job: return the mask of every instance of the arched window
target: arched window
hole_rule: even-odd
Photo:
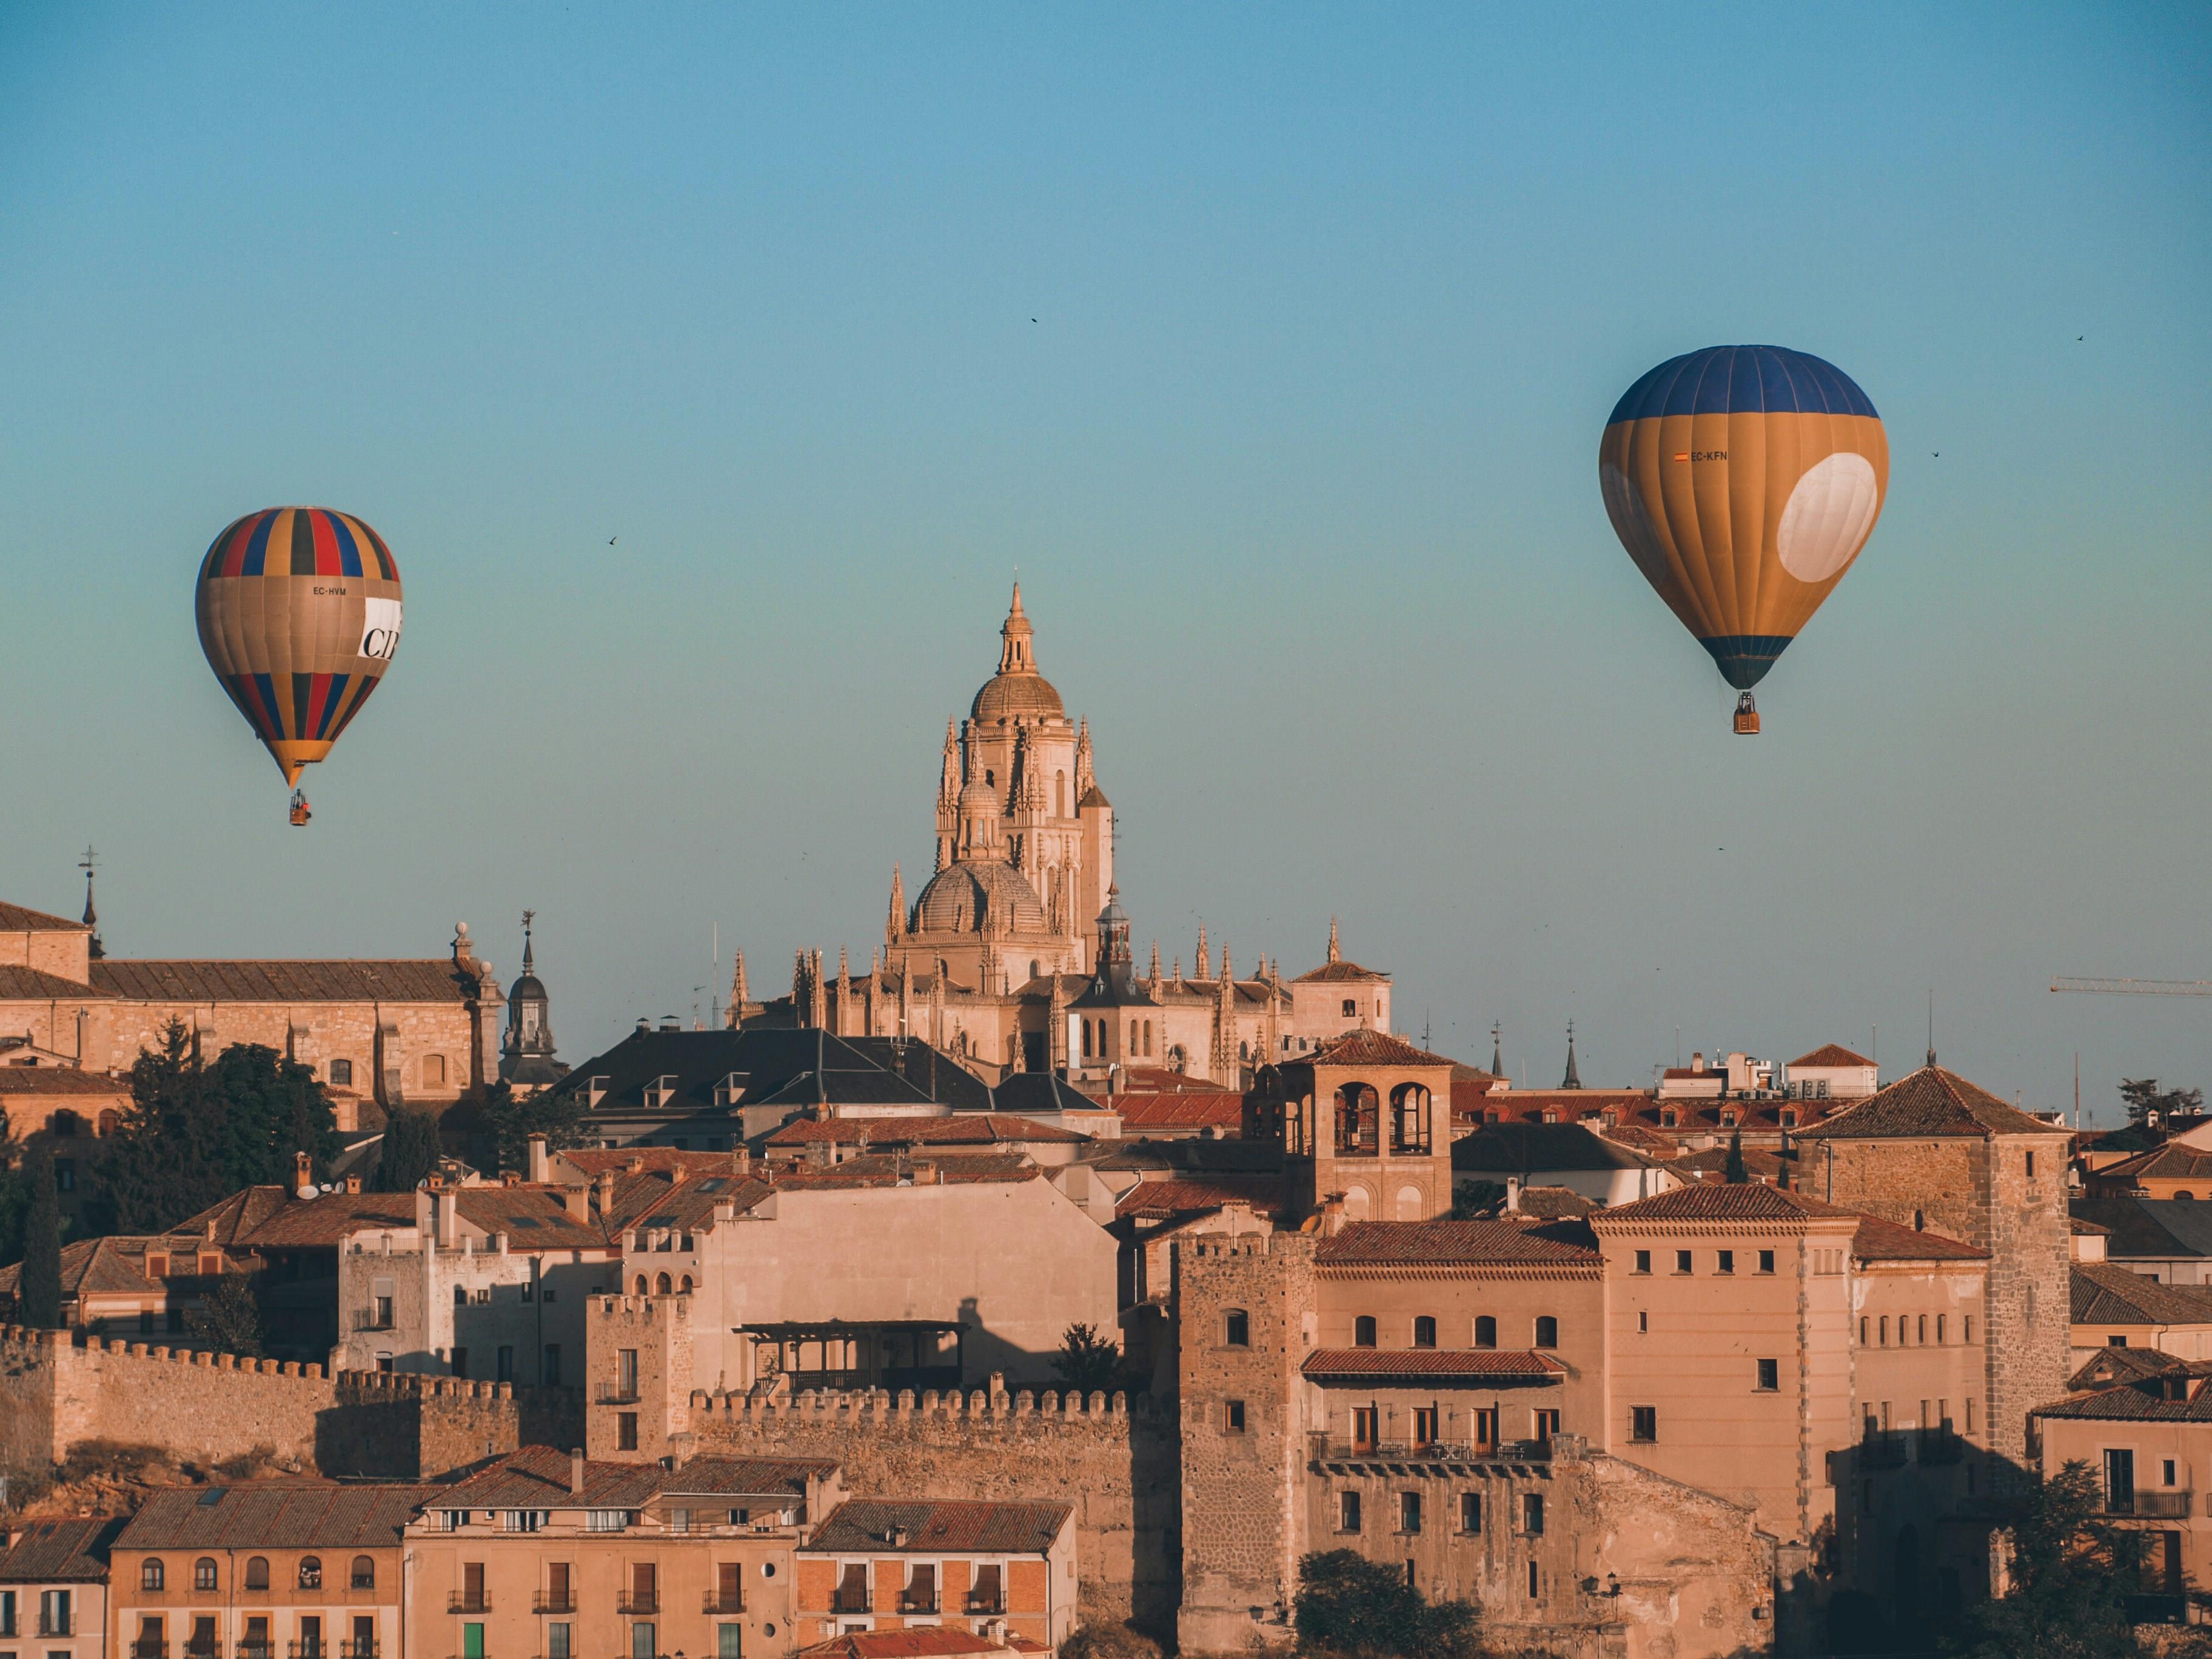
[[[1240,1060],[1248,1060],[1250,1057],[1249,1046],[1247,1042],[1240,1040],[1238,1046],[1238,1057]]]
[[[1142,1052],[1145,1057],[1149,1058],[1153,1054],[1152,1037],[1152,1023],[1148,1019],[1143,1022],[1143,1042]]]
[[[1419,1084],[1401,1084],[1391,1095],[1392,1150],[1396,1152],[1426,1153],[1431,1150],[1431,1091]]]
[[[658,1275],[656,1282],[657,1294],[666,1295],[672,1292],[673,1285],[671,1275],[664,1272]]]
[[[694,1283],[692,1277],[687,1273],[682,1276],[679,1285],[680,1293],[687,1295],[693,1293]]]
[[[320,1589],[322,1581],[322,1569],[319,1559],[313,1556],[301,1558],[298,1568],[298,1588],[308,1589]]]
[[[1335,1150],[1338,1156],[1375,1156],[1378,1149],[1378,1099],[1376,1091],[1369,1085],[1354,1082],[1342,1085],[1335,1091]]]
[[[217,1564],[214,1559],[204,1557],[196,1561],[194,1570],[194,1589],[199,1590],[214,1590],[219,1588]]]
[[[1087,1018],[1082,1021],[1082,1046],[1083,1056],[1087,1059],[1091,1057],[1093,1050],[1092,1046],[1093,1042],[1091,1023]]]
[[[338,1086],[350,1086],[353,1082],[353,1063],[350,1059],[341,1058],[332,1060],[330,1064],[330,1083]]]
[[[1879,1338],[1879,1346],[1888,1346],[1889,1329],[1889,1318],[1885,1315],[1880,1318],[1878,1328]]]
[[[2172,1196],[2176,1200],[2193,1200],[2193,1193],[2185,1189],[2177,1189]]]
[[[1054,816],[1059,818],[1066,817],[1066,784],[1065,771],[1056,771],[1054,776]]]
[[[1130,1022],[1127,1053],[1133,1055],[1141,1053],[1139,1040],[1140,1036],[1139,1023],[1133,1018]]]
[[[270,1575],[269,1562],[265,1557],[257,1555],[249,1558],[245,1567],[244,1588],[249,1590],[267,1590],[270,1586]]]
[[[456,1307],[465,1306],[468,1299],[466,1287],[458,1284],[453,1288],[453,1303]]]
[[[1534,1346],[1543,1349],[1557,1348],[1558,1344],[1558,1320],[1553,1316],[1538,1316],[1534,1322]]]
[[[635,1294],[642,1297],[649,1294],[649,1284],[646,1276],[641,1273],[636,1276]]]
[[[104,1109],[99,1114],[97,1122],[97,1133],[103,1138],[112,1136],[120,1129],[121,1114],[112,1108]]]
[[[1354,1345],[1358,1347],[1371,1348],[1376,1346],[1376,1322],[1372,1316],[1359,1316],[1355,1318]]]
[[[1474,1322],[1474,1345],[1477,1348],[1493,1349],[1497,1346],[1497,1322],[1494,1316],[1478,1316]]]
[[[1437,1322],[1432,1316],[1421,1316],[1414,1317],[1413,1330],[1413,1344],[1414,1347],[1433,1349],[1437,1345]]]
[[[157,1558],[149,1558],[142,1563],[141,1579],[142,1590],[158,1591],[165,1589],[166,1573],[164,1562]]]
[[[372,1589],[375,1588],[375,1565],[372,1557],[362,1553],[352,1559],[349,1577],[349,1587],[356,1589]]]

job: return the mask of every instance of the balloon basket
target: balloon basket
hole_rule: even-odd
[[[1751,694],[1744,691],[1739,697],[1734,718],[1734,732],[1737,735],[1758,735],[1760,731],[1760,718]]]
[[[305,827],[312,818],[312,809],[303,792],[295,789],[291,796],[289,812],[289,823],[294,827]]]

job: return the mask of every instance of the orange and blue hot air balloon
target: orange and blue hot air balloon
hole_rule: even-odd
[[[1886,494],[1889,456],[1883,427],[1869,399],[1850,378],[1824,360],[1781,347],[1753,345],[1711,347],[1667,361],[1641,377],[1618,403],[1603,433],[1599,456],[1602,497],[1615,531],[1637,567],[1740,692],[1736,730],[1756,732],[1759,721],[1750,693],[1848,569],[1872,532]]]
[[[401,629],[402,593],[396,562],[384,541],[360,518],[320,507],[288,507],[266,509],[240,518],[216,537],[202,562],[196,592],[196,616],[204,653],[221,684],[293,786],[305,765],[320,762],[373,692],[394,656]],[[307,805],[295,787],[291,820],[306,823]]]

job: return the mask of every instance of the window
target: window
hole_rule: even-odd
[[[1692,1253],[1687,1249],[1678,1249],[1675,1253],[1675,1262],[1674,1272],[1678,1274],[1690,1274],[1692,1271]]]
[[[1962,1315],[1961,1341],[1971,1345],[1973,1340],[1973,1320],[1972,1315]]]
[[[1936,1343],[1942,1346],[1946,1340],[1947,1316],[1940,1314],[1936,1317]]]
[[[1224,1431],[1241,1435],[1246,1429],[1246,1403],[1241,1400],[1231,1400],[1224,1402]]]
[[[451,1375],[457,1378],[466,1378],[468,1375],[468,1348],[457,1346],[450,1350],[449,1365]]]
[[[61,1192],[70,1192],[76,1188],[74,1159],[57,1158],[52,1164],[56,1188]]]
[[[557,1387],[561,1385],[561,1349],[559,1344],[549,1344],[544,1346],[541,1372],[542,1381],[546,1387]]]
[[[1758,1270],[1760,1274],[1772,1274],[1776,1269],[1776,1256],[1773,1249],[1762,1249],[1758,1252],[1759,1265]]]
[[[632,1451],[638,1449],[638,1413],[631,1411],[617,1413],[617,1450]]]
[[[1887,1347],[1889,1340],[1889,1316],[1884,1316],[1878,1320],[1879,1346]]]
[[[1757,1375],[1756,1389],[1759,1391],[1767,1392],[1779,1391],[1778,1360],[1771,1358],[1760,1358],[1756,1361]]]
[[[546,1650],[545,1659],[573,1659],[572,1626],[565,1622],[548,1623],[545,1628]]]
[[[372,1558],[365,1554],[355,1556],[351,1563],[349,1575],[350,1588],[357,1589],[374,1589],[376,1583],[375,1565]]]
[[[549,1511],[532,1510],[511,1510],[501,1511],[501,1522],[503,1531],[516,1533],[535,1533],[542,1530],[548,1522]]]
[[[201,1558],[195,1562],[194,1575],[194,1589],[198,1590],[216,1590],[218,1587],[218,1572],[216,1562],[211,1558]]]
[[[2165,1459],[2162,1463],[2162,1485],[2167,1487],[2172,1487],[2177,1485],[2178,1465],[2175,1459]]]
[[[1859,1321],[1859,1340],[1862,1347],[1867,1344],[1869,1337],[1869,1318],[1862,1315]]]
[[[617,1532],[623,1530],[629,1523],[632,1512],[623,1510],[593,1510],[587,1512],[587,1530],[592,1532]]]
[[[1638,1310],[1638,1334],[1647,1334],[1649,1330],[1649,1310]]]
[[[257,1555],[249,1558],[246,1565],[244,1588],[249,1590],[267,1590],[270,1586],[269,1562],[265,1557]]]
[[[1355,1318],[1354,1333],[1354,1346],[1370,1348],[1376,1346],[1376,1322],[1372,1316],[1360,1316]]]
[[[1362,1528],[1362,1494],[1357,1490],[1346,1489],[1339,1492],[1339,1531],[1358,1534]]]
[[[1652,1443],[1656,1441],[1656,1413],[1655,1407],[1646,1406],[1632,1407],[1631,1439],[1636,1442]]]
[[[1424,1449],[1434,1446],[1438,1440],[1439,1413],[1436,1407],[1415,1407],[1413,1414],[1413,1442],[1416,1446]]]
[[[1379,1409],[1372,1406],[1352,1408],[1352,1435],[1355,1450],[1373,1450],[1377,1444],[1379,1438]]]
[[[1249,1312],[1242,1310],[1231,1310],[1225,1314],[1224,1340],[1226,1346],[1239,1347],[1249,1347],[1250,1342]]]
[[[650,1622],[636,1621],[631,1626],[631,1659],[654,1659],[657,1652],[657,1636],[655,1626]]]
[[[1544,1498],[1540,1493],[1527,1492],[1522,1495],[1522,1533],[1528,1536],[1541,1536],[1544,1531]]]
[[[511,1383],[514,1381],[514,1350],[511,1346],[502,1345],[497,1347],[495,1353],[495,1381]]]
[[[1413,1328],[1413,1346],[1416,1348],[1434,1349],[1437,1345],[1437,1322],[1432,1316],[1421,1316],[1414,1317]]]
[[[1542,1349],[1556,1348],[1558,1345],[1558,1320],[1553,1316],[1538,1316],[1534,1322],[1534,1346]]]
[[[2036,1176],[2035,1154],[2032,1150],[2025,1152],[2025,1175],[2027,1179],[2033,1180]]]
[[[1459,1530],[1463,1534],[1471,1535],[1479,1534],[1482,1532],[1482,1494],[1475,1492],[1464,1492],[1460,1494],[1459,1512]]]
[[[157,1558],[149,1558],[142,1564],[141,1583],[142,1590],[160,1591],[165,1588],[166,1577],[164,1562]]]
[[[733,1623],[721,1623],[717,1626],[717,1648],[716,1659],[743,1659],[743,1626]]]
[[[1527,1564],[1527,1592],[1531,1600],[1540,1596],[1539,1563],[1531,1558]]]
[[[424,1086],[442,1086],[446,1081],[447,1068],[445,1057],[438,1054],[423,1056],[422,1062],[422,1077]]]
[[[1356,1018],[1357,1009],[1356,1000],[1350,999],[1342,1000],[1340,1012],[1343,1018]]]
[[[349,1059],[333,1059],[330,1064],[330,1081],[334,1086],[350,1086],[353,1082],[353,1062]]]
[[[1649,1274],[1651,1271],[1651,1252],[1648,1249],[1638,1249],[1634,1252],[1634,1273],[1640,1274]]]
[[[1422,1528],[1421,1495],[1419,1492],[1408,1491],[1400,1493],[1400,1531],[1404,1534],[1419,1534]]]
[[[1735,1272],[1735,1253],[1731,1250],[1723,1249],[1717,1252],[1717,1273],[1724,1275],[1732,1275]]]
[[[1474,1322],[1474,1346],[1478,1348],[1495,1348],[1497,1345],[1497,1322],[1494,1316],[1478,1316]]]
[[[2135,1508],[2135,1486],[2132,1450],[2128,1449],[2106,1449],[2104,1453],[2105,1507],[2108,1514],[2132,1514]]]
[[[624,1400],[635,1399],[638,1395],[638,1350],[623,1349],[617,1352],[617,1395]]]
[[[1560,1431],[1560,1411],[1556,1408],[1540,1408],[1531,1412],[1533,1437],[1540,1442],[1547,1442]]]
[[[298,1565],[297,1574],[298,1588],[308,1589],[320,1589],[322,1581],[322,1570],[319,1557],[307,1556],[301,1559]]]

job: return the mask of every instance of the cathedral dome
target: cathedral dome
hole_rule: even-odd
[[[1066,720],[1060,693],[1036,671],[1032,647],[1033,629],[1024,611],[1018,582],[1014,587],[1009,614],[1001,629],[1002,651],[998,672],[979,690],[971,708],[971,719],[979,723],[996,723],[1024,718]]]
[[[1033,889],[1015,867],[998,861],[964,861],[950,866],[933,878],[916,902],[915,924],[917,931],[927,933],[1042,933],[1047,927],[1043,908]]]

